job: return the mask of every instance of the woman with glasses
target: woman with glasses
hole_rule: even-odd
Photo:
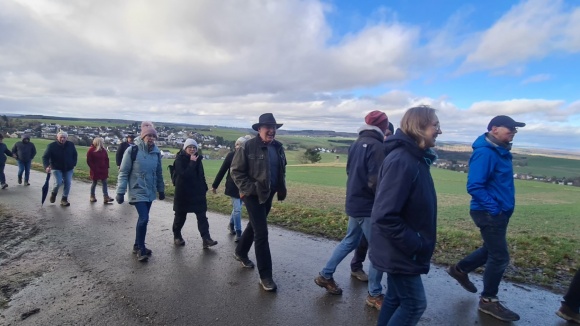
[[[402,118],[399,129],[385,141],[387,153],[379,172],[377,190],[371,215],[370,260],[376,269],[387,273],[387,290],[379,315],[377,325],[389,325],[403,326],[416,325],[426,308],[427,303],[421,275],[429,272],[431,258],[433,254],[436,240],[437,202],[436,194],[430,168],[436,157],[432,149],[435,145],[436,139],[441,132],[438,119],[434,109],[427,106],[420,106],[409,109]]]

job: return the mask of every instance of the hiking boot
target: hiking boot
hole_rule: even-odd
[[[104,204],[106,204],[110,203],[114,201],[115,200],[107,195],[104,195],[103,202],[104,200]]]
[[[143,262],[147,262],[149,258],[149,255],[147,255],[146,250],[139,250],[137,253],[137,257],[138,261]]]
[[[234,229],[234,225],[233,223],[229,223],[227,228],[229,232],[230,235],[235,235],[236,233],[236,231]]]
[[[384,298],[384,295],[382,294],[377,295],[379,296],[374,296],[368,295],[365,301],[367,305],[376,309],[380,311],[381,309]]]
[[[55,203],[57,194],[58,193],[52,192],[50,198],[49,197],[50,203]]]
[[[241,238],[242,232],[240,231],[235,231],[236,234],[235,239],[234,241],[237,242],[239,242]]]
[[[133,254],[137,254],[140,251],[137,245],[135,244],[133,247]],[[151,256],[152,254],[152,250],[151,250],[147,248],[145,250],[146,255]]]
[[[490,315],[500,320],[509,322],[510,321],[516,321],[520,319],[520,316],[514,312],[508,309],[507,307],[503,306],[497,298],[485,298],[481,297],[479,304],[479,311]]]
[[[448,267],[447,272],[450,276],[454,278],[463,288],[472,293],[477,293],[477,289],[475,285],[469,280],[468,275],[469,274],[461,272],[457,269],[457,265],[453,265]]]
[[[247,268],[254,268],[255,266],[254,264],[249,258],[240,256],[236,253],[234,253],[234,257],[236,260],[241,262],[242,267]]]
[[[272,278],[262,278],[264,279],[260,279],[260,284],[265,291],[272,292],[276,291],[277,287],[276,283],[274,282]]]
[[[97,200],[95,196],[96,195],[90,195],[90,202],[93,202],[91,203],[96,202],[97,202]]]
[[[570,322],[574,322],[580,324],[580,313],[576,311],[573,311],[563,300],[561,306],[557,312],[556,310],[556,315],[557,315],[565,320]]]
[[[334,280],[333,278],[327,279],[321,275],[318,275],[314,280],[317,285],[326,289],[328,293],[336,295],[340,295],[342,294],[342,290]]]
[[[203,239],[203,248],[205,249],[210,247],[213,246],[217,245],[218,243],[219,242],[215,241],[209,237]]]
[[[351,271],[351,276],[359,280],[360,281],[364,282],[368,282],[368,277],[364,270],[361,269],[356,271]]]
[[[29,184],[28,180],[25,180],[24,185],[26,186],[30,186],[30,182]]]
[[[185,245],[185,241],[181,238],[175,238],[174,241],[175,246],[183,246]]]
[[[22,184],[22,177],[18,177],[18,184]]]
[[[68,198],[63,196],[61,199],[60,205],[66,207],[70,206],[70,204],[67,199]]]
[[[4,183],[0,185],[2,186],[1,187],[2,189],[6,189],[8,186],[8,184]]]

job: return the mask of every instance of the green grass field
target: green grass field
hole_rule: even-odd
[[[578,238],[580,227],[580,188],[532,181],[516,180],[516,210],[510,222],[509,239],[512,262],[506,274],[509,279],[557,288],[561,282],[566,284],[580,264],[580,242]],[[301,151],[287,151],[289,165],[287,169],[288,198],[282,203],[275,202],[269,218],[272,223],[294,230],[340,240],[345,234],[347,222],[344,210],[346,176],[345,169],[346,156],[341,156],[337,163],[335,154],[323,154],[322,164],[299,165],[297,158]],[[442,264],[454,263],[481,244],[480,236],[469,216],[469,195],[465,192],[467,174],[434,168],[432,172],[438,196],[438,242],[433,261]],[[216,196],[208,192],[208,203],[210,210],[228,214],[231,210],[229,198],[223,195],[223,181]],[[549,159],[529,160],[528,169],[536,169],[531,163],[539,162],[539,169],[547,169],[551,166],[557,169],[567,168],[572,172],[577,171],[563,159]],[[79,161],[75,174],[77,179],[88,180],[88,170],[85,157],[88,147],[78,147]],[[210,187],[217,172],[222,164],[222,160],[204,160],[207,183]],[[41,170],[41,156],[49,140],[33,139],[39,153],[35,159],[34,169]],[[167,195],[173,195],[173,188],[170,184],[167,167],[173,161],[163,159]],[[115,166],[114,153],[110,153],[111,165],[109,181],[112,186],[116,184],[117,170]],[[4,139],[10,149],[16,139]],[[15,164],[15,160],[9,159],[8,164]]]

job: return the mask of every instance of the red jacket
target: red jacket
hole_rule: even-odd
[[[108,177],[109,161],[108,152],[104,149],[97,151],[95,147],[91,145],[87,153],[87,163],[90,169],[90,176],[91,180],[100,180],[107,179]]]

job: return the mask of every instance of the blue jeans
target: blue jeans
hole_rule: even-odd
[[[136,202],[134,205],[136,209],[138,214],[138,218],[136,228],[136,234],[135,245],[140,249],[142,254],[144,255],[146,250],[145,243],[145,239],[147,231],[147,226],[149,219],[149,214],[152,202]]]
[[[477,227],[479,227],[483,242],[483,246],[473,252],[458,263],[457,266],[461,272],[468,273],[484,265],[485,269],[483,277],[484,288],[481,294],[482,297],[489,298],[496,298],[498,293],[499,284],[508,265],[510,260],[506,236],[509,220],[509,216],[502,213],[497,216],[492,216],[485,211],[479,211],[471,210],[470,214]]]
[[[108,196],[108,190],[107,179],[103,179],[101,180],[102,184],[102,188],[103,194],[104,196]],[[93,180],[92,183],[90,190],[90,194],[94,196],[95,194],[96,187],[98,182],[98,180]]]
[[[25,162],[18,160],[18,178],[21,179],[24,171],[24,180],[26,183],[29,179],[30,172],[31,166],[31,161]]]
[[[234,224],[234,229],[241,232],[242,228],[241,221],[241,214],[243,201],[239,198],[231,197],[232,207],[233,207],[230,220],[230,224]]]
[[[338,265],[347,255],[358,247],[363,233],[370,242],[371,228],[371,218],[357,218],[349,217],[346,236],[336,247],[326,265],[319,274],[327,279],[331,279]],[[382,281],[382,272],[380,272],[373,267],[371,262],[369,269],[368,291],[370,295],[374,297],[380,295],[382,292],[381,279]]]
[[[52,193],[53,193],[57,194],[58,192],[59,187],[64,183],[63,197],[68,197],[69,194],[72,181],[73,171],[75,170],[71,170],[64,172],[63,172],[59,170],[53,170],[51,171],[53,178],[53,186]]]
[[[378,317],[377,326],[411,326],[417,324],[426,309],[427,304],[424,287],[420,275],[411,275],[387,273],[387,291]]]

